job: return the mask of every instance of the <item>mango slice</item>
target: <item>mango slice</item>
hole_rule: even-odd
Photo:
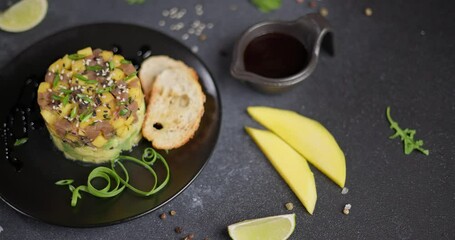
[[[299,199],[310,214],[314,214],[313,213],[317,199],[317,194],[314,176],[308,164],[304,158],[281,139],[270,131],[257,129],[246,127],[246,130],[269,160],[281,176],[286,182]]]
[[[346,166],[344,154],[333,137],[327,129],[318,122],[292,111],[273,108],[260,106],[248,107],[247,110],[250,116],[262,125],[276,134],[303,156],[312,164],[328,177],[341,187],[345,187],[346,173]]]

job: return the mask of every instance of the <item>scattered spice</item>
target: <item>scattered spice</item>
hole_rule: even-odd
[[[309,7],[314,9],[315,7],[316,9],[317,5],[316,1],[313,0],[309,2]]]
[[[194,234],[192,233],[190,234],[188,234],[185,238],[184,236],[183,240],[193,240],[194,238]]]
[[[364,9],[366,10],[364,11],[365,15],[369,17],[370,16],[372,16],[373,12],[371,8],[368,7]]]
[[[296,0],[297,3],[300,4],[304,3],[304,0]]]
[[[347,204],[344,206],[343,213],[343,214],[348,215],[350,213],[351,205],[352,204]]]
[[[322,15],[324,17],[328,16],[329,13],[327,8],[323,7],[321,7],[319,13],[320,11],[320,15]]]
[[[168,213],[172,216],[175,216],[176,215],[176,211],[174,210],[172,210]]]
[[[181,227],[177,227],[173,230],[178,234],[182,233],[182,228]]]
[[[347,187],[344,187],[341,192],[341,194],[345,195],[346,194],[350,191],[349,190]]]
[[[159,217],[161,218],[159,219],[165,220],[167,217],[166,213],[162,213]]]
[[[406,155],[409,155],[413,150],[417,150],[421,152],[426,155],[429,155],[429,150],[425,149],[422,148],[423,144],[424,144],[423,140],[414,140],[414,137],[416,133],[416,130],[406,128],[404,130],[399,127],[398,123],[393,120],[390,115],[390,107],[387,107],[386,112],[386,116],[390,124],[390,128],[396,131],[397,132],[388,138],[393,139],[398,137],[402,138],[401,139],[404,143],[404,151]]]
[[[290,211],[293,210],[294,206],[293,207],[293,203],[290,202],[285,204],[286,209]]]
[[[205,41],[207,39],[207,35],[203,34],[202,33],[199,37],[200,42],[201,41]]]

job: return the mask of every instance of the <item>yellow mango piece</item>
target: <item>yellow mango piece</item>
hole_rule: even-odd
[[[123,71],[117,68],[115,69],[111,72],[111,78],[116,81],[124,79],[125,75]]]
[[[93,55],[93,52],[91,47],[87,47],[83,49],[77,51],[77,54],[80,54],[84,56],[88,56]]]
[[[61,59],[59,59],[53,63],[49,66],[48,70],[54,73],[56,72],[60,73],[60,72],[63,68],[63,60]]]
[[[71,61],[73,60],[69,59],[68,55],[65,55],[62,60],[63,66],[66,70],[69,70],[71,67]]]
[[[113,56],[112,59],[113,62],[115,67],[119,67],[121,65],[121,61],[125,58],[123,56],[119,55],[118,56],[117,54]]]
[[[67,134],[66,134],[65,138],[73,142],[77,142],[78,141],[78,137],[77,136],[70,133],[69,133]]]
[[[111,125],[112,125],[114,129],[116,129],[120,128],[124,126],[126,121],[124,118],[118,117],[120,118],[114,119],[116,120],[111,120]]]
[[[67,104],[60,110],[62,111],[61,115],[64,116],[68,116],[73,108],[74,106],[74,104]]]
[[[129,90],[129,96],[130,96],[135,100],[139,101],[137,102],[143,102],[140,100],[144,98],[142,91],[140,87],[135,87],[130,89]]]
[[[292,111],[273,108],[260,106],[248,107],[247,110],[250,116],[262,125],[283,139],[287,143],[303,156],[313,165],[328,177],[341,187],[345,187],[346,173],[346,166],[344,154],[333,137],[327,129],[318,122]]]
[[[262,130],[246,127],[246,131],[252,138],[272,164],[277,171],[289,186],[310,214],[313,214],[317,199],[317,194],[314,176],[306,160],[291,147],[280,138],[271,132],[266,130]]]
[[[102,103],[105,104],[106,104],[112,101],[113,99],[114,101],[114,96],[109,92],[104,92],[106,93],[102,93],[100,98]]]
[[[50,84],[47,82],[41,82],[38,88],[38,93],[43,93],[47,91],[50,87]]]
[[[55,123],[58,118],[58,115],[48,110],[43,110],[42,109],[41,114],[46,122],[47,123],[51,125]]]
[[[125,137],[127,135],[129,128],[128,126],[123,126],[121,127],[116,130],[116,134],[120,137]]]
[[[96,147],[100,148],[106,144],[109,141],[105,139],[102,135],[103,134],[99,134],[92,142],[92,144]]]
[[[85,70],[85,66],[83,60],[76,60],[71,62],[72,71],[76,73],[83,72]]]
[[[134,117],[133,116],[129,116],[125,122],[125,125],[128,126],[132,124],[134,120]]]
[[[102,51],[100,55],[101,55],[104,61],[109,61],[111,60],[113,56],[113,52],[112,51],[108,51],[104,50],[105,51]]]

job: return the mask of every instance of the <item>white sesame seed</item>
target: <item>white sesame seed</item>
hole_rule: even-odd
[[[160,20],[158,23],[158,25],[162,27],[165,26],[166,22],[164,20]]]
[[[192,52],[197,53],[199,49],[198,46],[194,46],[191,48]]]
[[[162,12],[162,16],[167,17],[169,16],[169,11],[167,10],[163,10]]]
[[[183,34],[182,37],[183,40],[187,40],[189,37],[189,35],[187,34]]]
[[[214,24],[212,23],[208,23],[207,26],[208,29],[212,29],[214,26]]]
[[[195,33],[195,29],[194,28],[190,28],[189,30],[188,28],[188,34],[194,34]]]

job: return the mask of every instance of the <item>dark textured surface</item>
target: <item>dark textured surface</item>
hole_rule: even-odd
[[[199,19],[216,24],[213,30],[206,31],[208,38],[202,43],[193,38],[183,42],[188,46],[199,45],[199,55],[209,67],[221,92],[223,111],[221,134],[212,158],[201,174],[185,192],[157,211],[126,223],[101,228],[75,229],[47,225],[19,214],[0,201],[0,239],[179,239],[185,235],[173,232],[176,226],[182,227],[184,233],[194,232],[197,238],[227,239],[226,225],[245,219],[287,213],[283,205],[287,202],[293,202],[298,224],[291,239],[455,239],[455,129],[455,82],[454,76],[455,48],[455,22],[453,16],[454,4],[450,1],[321,1],[316,3],[329,9],[329,19],[335,29],[336,54],[334,58],[322,57],[314,74],[293,90],[284,94],[269,96],[251,90],[229,76],[230,53],[235,40],[248,26],[263,20],[279,19],[290,20],[314,10],[290,0],[284,2],[283,8],[269,14],[261,14],[245,0],[227,1],[202,1],[206,11]],[[340,189],[315,169],[318,199],[314,215],[310,216],[243,130],[244,125],[258,126],[244,113],[248,105],[267,105],[295,110],[320,121],[333,133],[347,156],[347,186],[350,190],[347,195],[340,195]],[[112,22],[132,23],[164,31],[179,39],[182,33],[171,32],[168,27],[158,27],[162,9],[173,7],[186,7],[189,11],[185,18],[188,23],[196,18],[193,8],[198,1],[148,0],[142,5],[129,6],[123,1],[51,1],[48,14],[43,23],[31,31],[19,34],[0,32],[0,66],[4,66],[10,59],[38,40],[66,28],[87,23]],[[419,154],[404,155],[399,140],[389,140],[388,136],[392,134],[384,115],[387,105],[392,106],[392,115],[402,126],[417,129],[417,138],[425,140],[425,146],[430,149],[430,157]],[[158,214],[176,209],[176,215],[160,221]],[[347,217],[340,212],[346,202],[352,204],[351,214]],[[365,7],[373,8],[373,16],[367,17],[362,13]],[[234,11],[230,8],[234,5],[238,8]]]

